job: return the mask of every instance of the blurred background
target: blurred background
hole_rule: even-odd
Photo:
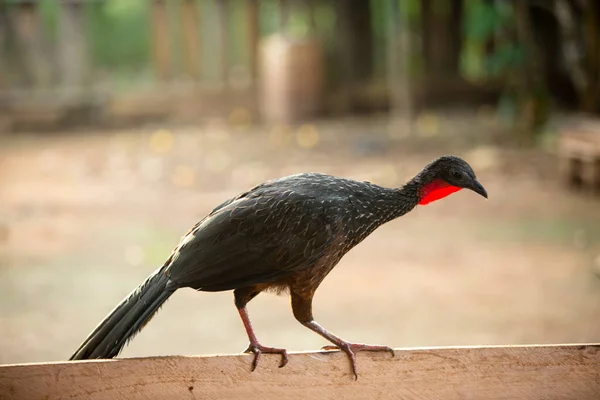
[[[292,0],[1,0],[0,5],[0,363],[66,360],[101,319],[163,261],[191,226],[222,201],[265,180],[298,172],[316,171],[398,187],[432,159],[451,152],[468,160],[489,192],[489,201],[464,191],[384,225],[344,258],[316,292],[314,314],[319,323],[348,340],[402,347],[417,346],[598,342],[600,331],[600,4],[594,0]],[[123,352],[122,356],[235,353],[245,350],[248,342],[230,293],[201,293],[182,288]],[[288,298],[262,294],[248,307],[261,343],[291,350],[317,349],[326,342],[293,320]]]

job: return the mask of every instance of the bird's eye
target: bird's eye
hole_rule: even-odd
[[[464,176],[463,175],[460,171],[453,170],[451,173],[452,178],[459,180],[460,179]]]

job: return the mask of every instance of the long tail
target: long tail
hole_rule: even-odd
[[[130,339],[135,336],[158,310],[163,303],[172,295],[177,287],[170,287],[168,278],[165,274],[162,267],[150,276],[112,311],[95,329],[71,357],[70,360],[76,360],[106,358],[116,357]]]

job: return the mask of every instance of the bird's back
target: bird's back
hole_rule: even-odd
[[[343,234],[344,220],[348,218],[350,193],[357,190],[358,182],[322,174],[306,173],[269,181],[227,201],[216,208],[184,237],[169,259],[167,273],[172,281],[179,286],[188,286],[207,291],[231,290],[240,287],[276,281],[294,272],[308,268],[327,253],[330,246]]]

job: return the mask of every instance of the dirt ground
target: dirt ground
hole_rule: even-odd
[[[314,314],[318,322],[346,339],[402,347],[414,346],[597,342],[600,335],[600,279],[592,272],[600,254],[600,200],[568,192],[557,182],[553,157],[490,143],[489,126],[480,120],[457,122],[441,115],[421,121],[419,138],[407,140],[381,118],[326,121],[300,127],[252,128],[242,113],[230,121],[212,120],[195,127],[149,126],[135,130],[115,132],[83,132],[60,135],[31,134],[0,137],[0,363],[36,362],[67,359],[96,324],[123,298],[164,261],[183,233],[222,200],[263,180],[302,171],[319,171],[393,186],[401,184],[435,156],[451,152],[465,157],[474,167],[490,196],[488,201],[466,191],[413,212],[380,228],[344,258],[317,291]],[[137,338],[122,352],[123,357],[158,355],[234,353],[244,350],[248,343],[230,293],[199,293],[190,289],[178,291]],[[319,348],[325,340],[294,322],[287,298],[263,294],[250,304],[251,317],[262,343],[295,351]]]

